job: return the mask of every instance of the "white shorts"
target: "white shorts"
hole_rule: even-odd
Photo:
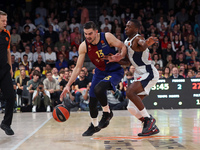
[[[144,91],[140,93],[137,94],[140,95],[149,95],[149,93],[152,87],[156,84],[159,79],[159,75],[157,70],[153,69],[151,73],[148,72],[141,75],[142,74],[136,74],[138,73],[134,72],[134,81],[132,82],[140,81],[144,89]]]

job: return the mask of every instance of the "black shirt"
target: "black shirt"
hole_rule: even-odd
[[[1,31],[0,34],[0,68],[1,68],[6,65],[8,61],[7,56],[7,49],[11,48],[10,47],[10,32],[7,30],[5,29]]]
[[[68,82],[69,81],[67,81],[64,79],[62,79],[61,83],[60,81],[60,86],[61,86],[65,87]]]
[[[27,85],[27,83],[30,79],[28,77],[24,77],[26,78],[22,79],[22,85],[20,86]],[[20,84],[20,81],[18,77],[17,82],[18,83]]]
[[[85,78],[85,79],[81,81],[78,79],[75,81],[75,85],[79,85],[78,86],[79,89],[84,88],[86,88],[88,83],[90,82]]]
[[[39,64],[37,60],[35,63],[34,61],[33,67],[39,67],[41,71],[42,73],[43,71],[43,67],[46,67],[46,65],[43,61]]]

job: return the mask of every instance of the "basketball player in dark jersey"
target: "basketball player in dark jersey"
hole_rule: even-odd
[[[61,101],[66,94],[66,92],[70,91],[70,87],[75,80],[79,74],[83,65],[86,53],[87,53],[92,63],[96,66],[95,73],[92,80],[92,83],[89,94],[90,96],[90,100],[89,104],[91,120],[92,122],[90,126],[82,135],[85,136],[90,136],[104,128],[108,126],[109,122],[113,115],[112,111],[109,108],[106,94],[106,90],[111,89],[115,90],[115,86],[120,82],[124,74],[123,68],[119,64],[115,62],[111,63],[106,63],[109,61],[102,59],[106,55],[113,55],[117,53],[116,59],[121,60],[126,54],[127,50],[125,45],[113,35],[110,33],[99,33],[94,22],[90,21],[84,25],[84,33],[86,40],[81,43],[79,47],[79,55],[77,63],[70,78],[60,97]],[[97,104],[99,100],[103,110],[103,114],[102,119],[98,123],[98,113]],[[115,47],[116,47],[122,50],[118,53],[116,52]]]

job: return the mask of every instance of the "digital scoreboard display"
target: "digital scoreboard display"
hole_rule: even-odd
[[[152,87],[149,96],[146,97],[143,101],[144,104],[147,109],[169,109],[188,108],[200,108],[200,78],[195,78],[193,79],[160,79],[155,86]],[[133,80],[129,80],[129,84],[133,82]]]

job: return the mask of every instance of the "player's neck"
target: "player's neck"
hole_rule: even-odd
[[[99,42],[100,38],[100,34],[98,33],[96,36],[95,40],[90,44],[97,45]]]
[[[129,35],[129,40],[133,38],[133,36],[134,38],[137,33],[132,34],[130,37]]]

